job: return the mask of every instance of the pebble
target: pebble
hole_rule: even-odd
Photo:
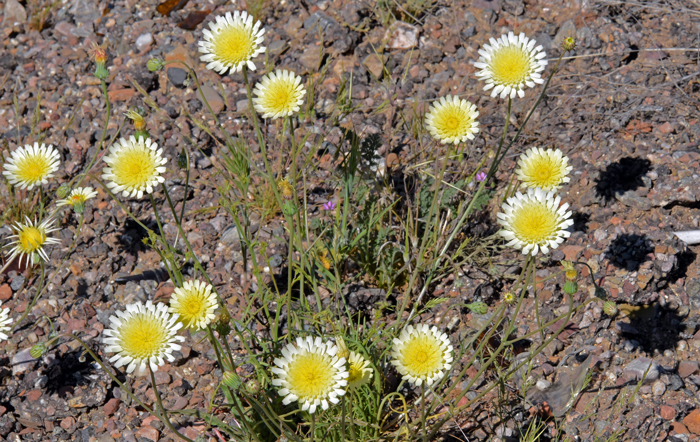
[[[657,362],[645,357],[640,357],[626,365],[623,371],[623,374],[630,379],[635,380],[639,380],[643,378],[646,371],[647,374],[644,382],[649,382],[657,380],[660,375],[661,366]]]
[[[541,379],[537,381],[536,386],[540,391],[544,391],[545,390],[551,386],[551,382],[550,382],[545,379]]]
[[[136,45],[139,51],[142,52],[150,47],[154,41],[152,36],[151,33],[147,33],[140,35],[136,40]]]
[[[391,49],[408,49],[416,47],[418,43],[418,35],[419,31],[417,27],[400,21],[396,21],[389,30],[390,34],[389,47]]]
[[[23,23],[27,21],[27,13],[24,7],[16,0],[6,0],[4,11],[4,15],[3,26],[7,23],[10,24]]]
[[[12,361],[12,371],[13,375],[17,375],[28,371],[32,368],[33,364],[37,359],[33,358],[30,354],[31,348],[27,348],[18,352],[13,356]]]
[[[169,80],[175,87],[180,88],[184,88],[188,75],[187,71],[183,69],[176,67],[170,67],[167,70],[167,75]]]
[[[216,90],[210,86],[206,85],[201,85],[201,94],[199,90],[197,92],[197,96],[206,110],[206,105],[202,97],[203,92],[204,97],[211,107],[213,112],[216,114],[218,114],[224,109],[225,105],[224,101]],[[208,108],[207,111],[208,114]]]
[[[666,387],[663,381],[659,380],[652,385],[652,391],[655,397],[656,396],[661,396],[665,393],[666,389]]]
[[[683,423],[687,428],[691,432],[697,435],[700,435],[700,409],[695,409],[683,419]]]
[[[682,378],[686,378],[698,372],[700,368],[700,364],[696,361],[681,361],[678,367],[678,375]]]

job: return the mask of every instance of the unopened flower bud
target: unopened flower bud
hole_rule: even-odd
[[[91,56],[96,63],[95,74],[94,72],[95,77],[99,79],[104,80],[108,77],[109,73],[106,67],[107,56],[107,52],[105,48],[94,43],[91,52]]]
[[[147,67],[149,71],[154,72],[160,70],[164,65],[164,61],[158,58],[152,58],[154,59],[150,59],[147,63]]]
[[[613,301],[605,301],[603,304],[603,312],[607,315],[612,317],[616,315],[618,311],[617,304]]]
[[[177,158],[178,167],[181,169],[187,169],[188,161],[188,157],[186,149],[183,147]]]
[[[288,216],[292,216],[296,215],[298,209],[295,203],[291,201],[285,201],[282,208],[284,214]]]
[[[69,194],[71,190],[71,186],[67,183],[62,183],[56,191],[56,194],[57,198],[62,199],[66,198]]]
[[[44,343],[38,343],[31,347],[30,352],[30,356],[35,359],[39,359],[40,358],[46,353],[48,349]]]
[[[260,382],[256,379],[252,379],[248,381],[247,381],[245,385],[245,386],[249,393],[255,395],[259,393],[261,389]]]
[[[576,47],[576,43],[573,37],[570,36],[565,38],[564,39],[562,43],[562,47],[564,51],[573,51]]]
[[[242,383],[241,379],[239,375],[232,371],[226,371],[223,375],[222,379],[224,384],[233,390],[238,390]]]
[[[337,353],[335,354],[340,358],[344,358],[348,360],[350,353],[348,348],[343,338],[344,337],[338,336],[336,339],[336,345],[338,349]]]
[[[215,324],[215,330],[222,336],[227,336],[230,334],[231,330],[230,322],[231,318],[228,310],[224,308],[219,311],[218,315],[218,319]]]
[[[475,302],[473,303],[467,304],[466,307],[470,309],[474,313],[482,315],[487,313],[488,311],[488,307],[485,303],[481,302]]]
[[[578,290],[578,285],[576,281],[567,280],[564,284],[563,287],[563,291],[568,294],[571,295],[575,294]]]

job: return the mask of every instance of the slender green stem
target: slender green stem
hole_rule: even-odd
[[[503,131],[494,159],[487,175],[486,182],[492,177],[501,161],[497,161],[505,140],[507,134],[507,130],[509,126],[512,106],[512,100],[509,95],[507,105],[506,118]]]
[[[222,373],[225,371],[225,366],[222,359],[220,350],[219,345],[220,345],[214,336],[213,331],[210,325],[207,325],[207,329],[208,337],[213,348],[215,352],[216,358]],[[228,393],[228,397],[233,398],[233,395],[228,386],[224,384],[223,387],[226,391]],[[233,362],[231,359],[231,365]]]
[[[351,435],[353,442],[358,442],[357,436],[356,435],[354,421],[354,413],[353,398],[354,392],[348,392],[347,396],[348,396],[349,415],[350,423],[350,429]]]
[[[311,421],[310,440],[312,442],[314,442],[315,438],[315,414],[311,414]]]
[[[149,363],[148,368],[152,384],[152,387],[156,398],[157,408],[159,409],[161,416],[161,421],[172,431],[180,437],[187,441],[191,441],[192,440],[181,434],[175,429],[170,420],[167,411],[163,406],[161,397],[157,387],[154,374]]]
[[[111,115],[111,105],[108,94],[107,90],[107,86],[105,80],[101,78],[101,87],[103,95],[106,105],[106,115],[104,127],[98,147],[89,164],[84,170],[75,186],[79,187],[93,166],[99,154],[103,150],[104,142],[109,124]]]
[[[421,399],[422,411],[421,415],[422,431],[422,438],[423,442],[427,442],[426,421],[426,402],[425,387],[425,383],[421,383]]]
[[[346,410],[345,403],[345,397],[344,395],[341,399],[341,442],[345,442],[346,438],[345,433],[345,426],[346,428],[345,421]]]

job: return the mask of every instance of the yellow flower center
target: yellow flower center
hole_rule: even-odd
[[[433,373],[442,369],[444,365],[444,354],[440,341],[431,334],[422,334],[412,336],[410,340],[406,343],[402,353],[402,363],[410,375],[419,378],[425,378]]]
[[[121,329],[121,340],[120,344],[124,353],[134,358],[141,358],[145,359],[160,353],[167,339],[166,329],[161,321],[151,315],[141,313],[133,316],[129,321],[122,324]]]
[[[433,120],[433,124],[441,138],[452,138],[463,137],[466,132],[472,124],[472,119],[466,114],[462,108],[448,104],[441,109]]]
[[[549,189],[558,186],[561,182],[565,174],[565,170],[562,170],[561,164],[547,156],[541,156],[528,164],[522,168],[523,174],[531,179],[527,180],[535,186],[545,189]]]
[[[529,244],[542,244],[558,231],[559,218],[558,214],[544,204],[537,202],[525,203],[521,208],[515,210],[513,214],[512,227],[513,233],[522,241]]]
[[[206,299],[203,292],[196,290],[192,290],[179,300],[179,304],[175,311],[179,314],[182,321],[187,327],[191,327],[206,317],[208,304],[206,303]]]
[[[521,84],[530,76],[531,66],[530,58],[527,52],[517,45],[509,45],[499,48],[492,56],[490,66],[495,84],[512,85],[510,86]]]
[[[212,40],[213,46],[213,54],[225,65],[236,65],[251,58],[254,52],[255,41],[249,31],[245,29],[244,24],[236,26],[224,26],[220,28],[219,32],[215,34]]]
[[[46,239],[45,233],[36,227],[28,226],[23,228],[21,232],[18,233],[20,247],[25,254],[29,254],[37,251],[42,247]]]
[[[331,364],[330,358],[324,355],[313,353],[295,355],[294,360],[289,365],[287,371],[289,387],[290,391],[301,399],[311,399],[322,396],[332,389],[335,383],[333,376],[336,371]]]
[[[356,364],[351,363],[350,366],[349,370],[348,383],[351,384],[360,380],[363,378],[363,371],[361,367]]]
[[[134,149],[127,149],[121,152],[114,162],[112,168],[113,173],[115,177],[114,181],[118,184],[130,188],[139,188],[144,186],[153,179],[157,165],[149,150],[145,148],[138,148]]]
[[[288,112],[292,110],[297,101],[295,98],[295,91],[293,82],[281,80],[277,80],[270,83],[261,98],[263,107],[277,113]]]
[[[46,156],[40,155],[28,155],[16,163],[18,169],[15,173],[20,180],[21,181],[29,183],[34,183],[39,182],[45,178],[50,172],[50,161]]]

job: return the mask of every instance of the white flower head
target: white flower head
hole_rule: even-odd
[[[454,96],[448,95],[433,103],[426,117],[425,122],[427,128],[434,138],[439,140],[443,143],[452,143],[456,144],[464,141],[468,139],[472,141],[479,130],[479,123],[475,120],[479,113],[476,109],[476,106],[467,100]]]
[[[352,351],[350,354],[348,362],[349,368],[347,391],[353,391],[368,383],[371,379],[373,375],[373,370],[370,366],[370,363],[361,355]]]
[[[127,364],[127,373],[131,373],[136,369],[138,374],[145,373],[148,364],[154,372],[167,361],[172,362],[174,358],[171,352],[180,350],[181,346],[176,342],[182,342],[186,338],[175,335],[182,325],[178,320],[178,316],[168,313],[168,307],[160,303],[154,305],[150,300],[144,304],[137,302],[126,306],[126,311],[119,311],[109,318],[110,322],[110,328],[103,331],[104,336],[103,341],[107,345],[105,351],[116,354],[109,359],[118,368]]]
[[[49,233],[59,230],[54,225],[54,218],[48,218],[40,223],[38,221],[32,222],[27,216],[24,223],[18,222],[11,226],[14,230],[14,234],[7,238],[13,239],[9,245],[11,246],[9,260],[19,256],[19,265],[25,257],[27,264],[32,265],[38,263],[40,259],[47,261],[49,260],[45,247],[52,244],[60,244],[60,239],[49,237]]]
[[[324,410],[329,409],[329,402],[335,404],[339,402],[338,396],[344,396],[347,384],[348,372],[346,368],[346,359],[337,357],[338,347],[330,341],[325,342],[319,337],[314,338],[308,337],[306,339],[297,338],[296,345],[289,344],[281,350],[283,357],[274,359],[275,366],[270,370],[279,377],[272,380],[272,384],[281,388],[278,393],[284,397],[282,404],[286,405],[297,400],[302,406],[301,410],[313,414],[319,406]]]
[[[502,207],[503,212],[497,213],[498,223],[504,227],[498,233],[509,241],[506,245],[518,249],[522,249],[523,254],[537,255],[539,251],[547,255],[550,249],[556,249],[570,234],[566,229],[573,225],[572,214],[567,203],[560,205],[562,199],[553,191],[548,192],[538,188],[528,188],[525,194],[518,192],[504,203]]]
[[[158,145],[149,138],[141,137],[137,140],[133,135],[128,139],[122,138],[116,143],[110,147],[110,154],[104,157],[104,161],[109,167],[103,168],[102,178],[109,181],[106,186],[116,192],[121,192],[124,197],[133,197],[142,198],[144,193],[153,193],[154,186],[165,181],[162,175],[166,170],[164,166],[168,159],[163,157],[163,149],[158,149]]]
[[[0,340],[7,340],[8,338],[7,332],[11,331],[10,323],[12,322],[12,318],[9,316],[10,310],[9,308],[0,308]],[[0,306],[2,305],[2,301],[0,301]]]
[[[195,329],[193,330],[203,329],[215,319],[214,311],[217,309],[217,300],[216,295],[213,291],[213,287],[209,284],[198,280],[184,281],[183,287],[176,287],[170,299],[170,312],[178,314],[180,320],[186,328]]]
[[[528,150],[520,156],[518,163],[519,168],[515,172],[517,177],[521,182],[521,186],[534,188],[539,187],[545,190],[555,190],[561,187],[563,183],[568,183],[571,179],[567,176],[573,167],[568,165],[568,157],[564,156],[561,150],[557,149],[544,149],[535,147]]]
[[[265,118],[275,119],[282,117],[290,116],[299,111],[306,93],[304,87],[301,83],[301,77],[294,74],[293,72],[285,70],[278,70],[265,76],[257,83],[253,92],[257,96],[253,99],[255,110]]]
[[[68,205],[75,206],[80,204],[84,204],[87,200],[96,197],[98,193],[91,187],[79,187],[72,190],[69,196],[65,199],[61,199],[56,201],[56,205],[60,207]]]
[[[254,71],[256,67],[252,60],[259,54],[264,52],[266,48],[259,45],[264,41],[264,31],[259,20],[253,23],[253,18],[244,11],[236,11],[233,15],[228,11],[224,16],[217,16],[214,22],[209,22],[209,30],[203,29],[204,41],[199,42],[199,52],[205,54],[200,57],[201,61],[207,62],[207,69],[212,69],[223,75],[228,71],[238,72],[245,66]]]
[[[42,142],[41,146],[35,142],[33,146],[28,144],[23,147],[19,147],[12,152],[2,168],[6,169],[3,172],[10,184],[17,187],[30,190],[35,187],[47,183],[49,178],[53,177],[59,166],[60,158],[58,151],[51,145],[45,146]]]
[[[547,64],[546,55],[541,45],[535,48],[536,40],[527,38],[523,33],[516,37],[511,31],[508,35],[503,35],[498,39],[490,38],[490,44],[486,44],[479,50],[480,58],[473,66],[481,70],[475,75],[486,82],[484,90],[493,89],[491,96],[495,98],[498,94],[501,99],[508,97],[513,98],[517,95],[523,98],[525,86],[532,88],[544,82],[540,75]]]
[[[415,327],[410,324],[402,331],[398,338],[394,338],[391,353],[392,359],[391,364],[395,366],[404,379],[415,385],[420,386],[425,382],[428,387],[441,379],[452,366],[453,358],[453,348],[447,335],[439,331],[435,326],[431,327],[426,324],[420,324]]]

